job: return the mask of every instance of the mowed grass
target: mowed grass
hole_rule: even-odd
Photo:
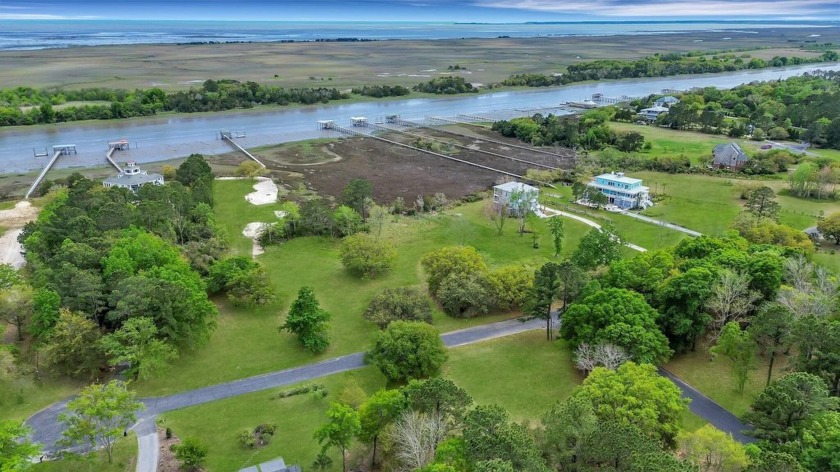
[[[290,387],[268,390],[159,415],[158,419],[160,426],[169,427],[180,437],[195,437],[212,446],[206,468],[209,472],[234,470],[281,456],[287,464],[299,464],[306,470],[320,449],[313,437],[314,431],[326,421],[324,414],[330,402],[340,397],[340,393],[352,378],[370,395],[387,384],[383,376],[372,366],[360,370],[334,375],[311,382],[325,385],[329,393],[325,399],[310,394],[281,399],[271,399],[276,393]],[[569,350],[561,343],[546,341],[544,332],[538,330],[517,335],[451,349],[450,358],[444,369],[444,375],[466,390],[478,404],[499,404],[507,409],[515,420],[529,420],[533,423],[556,402],[568,397],[582,378],[572,369]],[[255,450],[243,448],[237,441],[239,433],[263,423],[272,423],[278,426],[276,435],[268,446]],[[333,459],[340,462],[340,458],[333,449]]]
[[[339,261],[340,240],[324,237],[303,237],[267,249],[258,259],[265,267],[278,298],[268,305],[249,309],[233,307],[222,297],[216,300],[220,308],[218,327],[207,345],[194,351],[184,353],[166,374],[156,379],[135,383],[140,395],[163,395],[327,359],[369,348],[378,329],[361,316],[373,296],[383,287],[423,286],[424,280],[419,262],[423,255],[444,246],[466,244],[476,247],[491,267],[520,262],[531,262],[534,266],[554,256],[549,234],[544,221],[538,221],[535,226],[542,236],[540,249],[533,249],[530,235],[516,235],[516,220],[509,220],[502,237],[483,215],[483,201],[454,207],[442,215],[391,218],[384,224],[381,237],[395,244],[398,250],[397,262],[390,272],[374,280],[363,280],[345,273]],[[314,356],[303,350],[291,334],[278,332],[278,327],[301,286],[312,286],[322,306],[333,315],[330,325],[331,346],[323,354]],[[234,254],[250,255],[252,242],[240,234],[243,227],[253,221],[275,221],[274,205],[254,206],[244,200],[244,194],[251,192],[251,181],[216,181],[215,189],[217,222],[227,230]],[[444,332],[518,316],[516,312],[504,312],[471,319],[456,319],[434,310],[435,327]],[[563,255],[570,254],[590,227],[567,219]]]
[[[758,358],[757,368],[751,372],[743,392],[738,393],[732,371],[730,361],[722,357],[714,358],[702,347],[698,347],[697,351],[676,356],[663,366],[668,370],[739,417],[748,411],[750,405],[757,395],[765,388],[768,365],[767,359]],[[774,365],[773,379],[780,377],[786,373],[787,360],[783,356],[778,356]]]
[[[20,385],[2,385],[0,389],[0,419],[22,421],[38,411],[52,404],[78,392],[84,383],[80,381],[75,381],[62,378],[53,378],[47,377],[39,382],[30,382]]]
[[[108,464],[106,452],[101,450],[83,456],[75,455],[66,456],[60,460],[42,462],[33,464],[30,470],[34,472],[131,472],[135,470],[138,451],[136,435],[131,431],[128,436],[118,438],[113,450],[112,462]]]
[[[692,165],[698,165],[705,160],[711,158],[714,146],[721,143],[736,142],[748,153],[753,153],[760,149],[761,142],[730,138],[724,135],[711,135],[693,131],[674,130],[651,125],[640,125],[627,123],[611,122],[610,127],[617,131],[636,131],[643,135],[646,141],[651,143],[652,147],[649,151],[645,151],[641,154],[652,157],[678,157],[683,155],[691,159]]]

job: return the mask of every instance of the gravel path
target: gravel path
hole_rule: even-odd
[[[599,230],[601,229],[601,225],[593,221],[577,215],[546,207],[540,207],[544,217],[563,216],[576,220]],[[641,252],[645,252],[648,250],[642,247],[625,241],[624,245],[629,248]]]

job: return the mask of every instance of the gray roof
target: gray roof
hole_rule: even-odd
[[[128,187],[147,184],[163,179],[163,175],[156,173],[140,173],[136,174],[121,174],[107,178],[102,182],[110,185]]]
[[[737,143],[732,142],[716,145],[713,151],[714,161],[714,165],[733,166],[741,165],[747,162],[749,158],[740,147]]]
[[[679,103],[679,99],[675,97],[671,96],[665,96],[656,100],[655,103],[661,103],[674,104]]]

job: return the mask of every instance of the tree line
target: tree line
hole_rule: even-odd
[[[509,77],[501,83],[506,86],[520,86],[537,87],[554,86],[592,80],[652,77],[661,77],[685,74],[696,74],[730,72],[741,70],[815,63],[834,62],[838,61],[838,53],[833,50],[827,50],[820,55],[811,57],[797,56],[792,57],[778,56],[766,61],[759,58],[753,58],[748,54],[723,53],[719,54],[690,52],[682,54],[674,52],[665,54],[657,54],[637,60],[598,60],[569,65],[565,73],[549,75],[536,73],[516,74]]]

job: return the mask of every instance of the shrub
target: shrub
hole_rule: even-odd
[[[482,257],[472,246],[452,246],[443,248],[425,255],[420,261],[426,273],[429,292],[436,297],[443,280],[450,275],[454,275],[462,277],[477,272],[484,273],[488,270]]]
[[[167,427],[165,431],[165,438],[167,439],[171,439],[173,435],[172,429],[169,427]]]
[[[235,172],[236,176],[243,177],[247,177],[252,178],[264,175],[266,173],[266,169],[256,162],[248,160],[240,163]]]
[[[365,319],[376,324],[382,329],[386,328],[391,322],[398,320],[432,322],[431,310],[429,300],[420,289],[408,287],[393,289],[389,288],[383,289],[374,296],[364,314]]]
[[[486,274],[482,272],[476,272],[461,276],[451,273],[441,284],[438,293],[438,300],[447,314],[454,317],[467,318],[487,313],[496,303],[496,293],[492,283]]]
[[[378,368],[390,381],[402,381],[423,378],[436,375],[440,372],[441,367],[449,356],[437,330],[426,323],[406,321],[397,321],[390,324],[386,330],[380,332],[372,349],[366,355],[367,360]]]
[[[358,276],[365,277],[374,277],[390,269],[397,257],[396,249],[393,245],[367,234],[360,233],[345,238],[341,246],[340,255],[341,262],[348,271]]]

